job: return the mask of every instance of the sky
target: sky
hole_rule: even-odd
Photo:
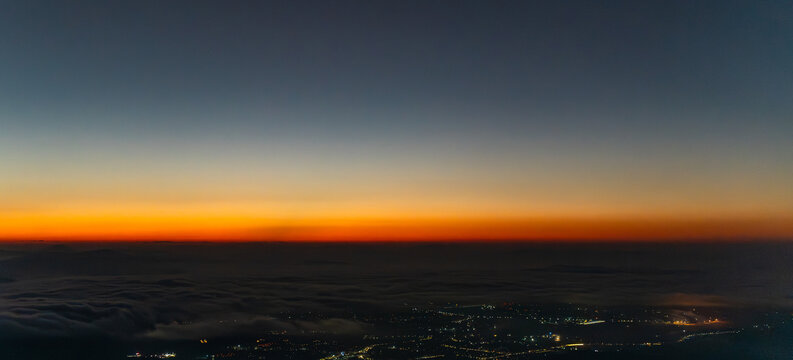
[[[793,7],[789,1],[608,1],[479,1],[190,2],[130,1],[64,2],[10,1],[0,4],[0,240],[351,240],[720,239],[793,238]]]

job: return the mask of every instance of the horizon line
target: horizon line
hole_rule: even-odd
[[[689,244],[720,243],[776,243],[793,242],[793,238],[789,237],[688,237],[684,238],[643,238],[620,239],[586,238],[554,239],[520,239],[428,239],[348,240],[318,240],[314,239],[296,240],[260,239],[254,240],[229,238],[209,239],[156,239],[152,238],[134,239],[6,239],[0,238],[0,244],[21,244],[48,243],[59,244],[63,243],[76,244],[108,244],[143,243],[150,244],[161,243],[184,244],[596,244],[600,243],[605,244],[641,244],[664,243]]]

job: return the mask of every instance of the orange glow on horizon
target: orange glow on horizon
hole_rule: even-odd
[[[65,215],[9,214],[0,215],[0,239],[7,241],[44,240],[69,241],[133,241],[137,240],[192,241],[473,241],[600,240],[675,241],[697,239],[793,239],[793,222],[788,219],[738,219],[734,218],[696,219],[612,217],[606,218],[582,217],[575,218],[549,217],[485,219],[477,218],[351,218],[269,219],[248,215],[164,214],[157,215],[119,214]]]

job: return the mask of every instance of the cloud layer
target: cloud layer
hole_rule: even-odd
[[[732,245],[509,245],[480,245],[414,244],[410,245],[272,244],[163,244],[68,245],[7,245],[0,250],[0,338],[107,336],[121,338],[187,339],[206,336],[251,335],[272,330],[296,333],[316,331],[340,334],[361,333],[368,327],[366,323],[345,319],[338,314],[375,311],[432,303],[494,303],[506,301],[612,304],[701,305],[791,305],[793,265],[786,261],[793,253],[793,246],[780,244]],[[326,314],[314,321],[290,320],[289,313],[312,312]]]

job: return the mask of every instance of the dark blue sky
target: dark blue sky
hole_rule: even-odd
[[[580,126],[606,134],[638,132],[645,136],[666,128],[700,130],[704,127],[754,127],[747,117],[766,126],[783,126],[793,104],[793,10],[790,2],[593,2],[400,2],[176,2],[130,1],[56,3],[20,1],[3,4],[1,36],[2,97],[6,115],[36,114],[50,108],[47,118],[15,126],[31,128],[65,122],[77,126],[124,127],[104,117],[138,114],[143,128],[194,126],[284,126],[287,121],[276,119],[252,119],[244,114],[262,109],[309,116],[289,126],[318,125],[356,130],[418,126],[428,121],[431,128],[463,125],[463,130],[569,129]],[[195,113],[232,112],[240,116],[224,121],[194,118]],[[365,116],[367,111],[389,114],[394,124]],[[81,121],[54,120],[54,116],[82,116]],[[413,110],[433,119],[408,116]]]

